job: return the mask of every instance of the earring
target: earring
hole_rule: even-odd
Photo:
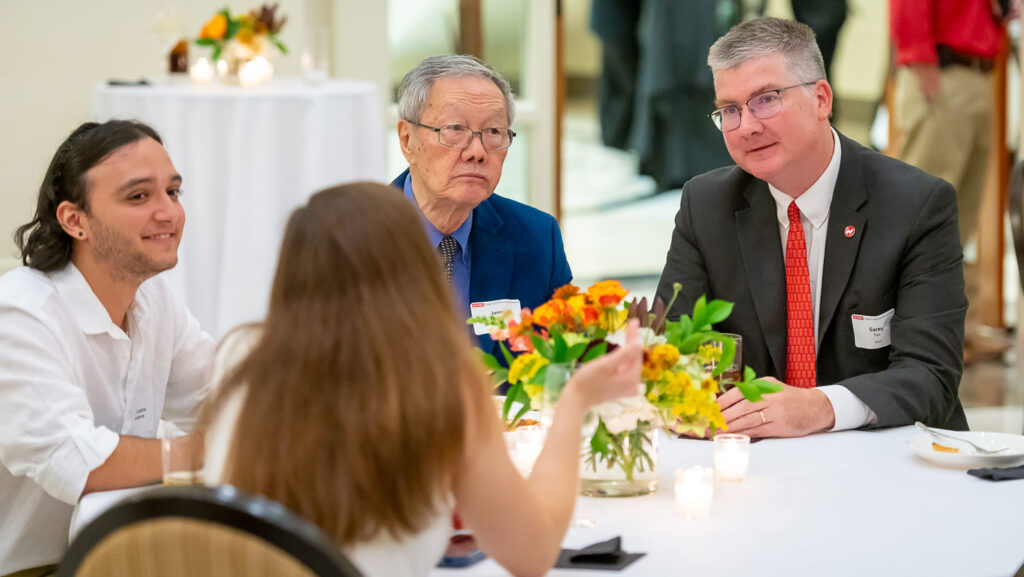
[[[78,235],[79,237],[83,237],[84,233],[83,232],[79,232]]]

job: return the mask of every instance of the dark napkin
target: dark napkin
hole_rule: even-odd
[[[597,543],[581,549],[562,549],[554,568],[573,569],[621,570],[646,554],[644,553],[628,553],[621,550],[621,537],[616,537],[606,541]]]
[[[1014,467],[998,468],[987,468],[971,469],[966,472],[976,477],[994,481],[998,481],[1016,479],[1024,479],[1024,465]]]

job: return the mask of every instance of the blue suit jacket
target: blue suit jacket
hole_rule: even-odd
[[[518,299],[522,307],[532,309],[546,302],[556,289],[572,281],[572,274],[566,258],[559,226],[552,216],[528,205],[493,194],[474,209],[472,229],[469,237],[471,260],[469,302],[474,303],[502,299]],[[481,350],[493,354],[497,351],[494,341],[487,335],[478,335],[477,339]],[[409,174],[408,168],[391,183],[402,191]],[[468,318],[470,311],[459,311],[461,316]]]

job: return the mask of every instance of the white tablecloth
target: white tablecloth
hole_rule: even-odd
[[[1024,561],[1024,481],[991,482],[969,476],[962,470],[942,468],[915,457],[904,440],[918,433],[912,426],[884,431],[827,433],[799,439],[774,439],[752,444],[749,476],[740,483],[716,484],[710,519],[686,520],[676,510],[673,488],[675,466],[713,465],[710,442],[662,438],[659,444],[659,490],[651,496],[620,499],[579,498],[575,516],[595,521],[596,528],[571,528],[562,546],[575,549],[619,535],[625,551],[648,553],[621,572],[553,569],[549,575],[565,577],[653,576],[724,577],[822,577],[907,576],[916,575],[962,577],[1011,576]],[[506,572],[490,558],[467,569],[434,570],[433,577],[507,576]]]
[[[916,457],[904,443],[917,429],[907,427],[877,432],[851,431],[816,435],[800,439],[768,440],[752,444],[749,476],[740,483],[717,484],[710,519],[686,520],[676,510],[673,489],[675,466],[712,465],[710,442],[662,438],[659,444],[659,490],[651,496],[620,499],[578,498],[576,517],[594,521],[595,528],[571,528],[563,545],[575,549],[619,535],[626,551],[648,553],[622,572],[629,576],[756,577],[902,575],[966,577],[1011,576],[1024,561],[1024,481],[989,482],[967,475],[964,470],[939,467]],[[117,501],[106,492],[84,496],[76,512],[72,533]],[[433,577],[507,576],[506,572],[490,558],[467,569],[435,569]],[[569,577],[608,577],[616,572],[554,569],[550,575]]]
[[[255,88],[219,85],[164,84],[142,87],[97,85],[94,92],[93,111],[95,119],[134,118],[150,124],[161,134],[173,162],[184,179],[182,200],[187,216],[178,266],[167,273],[204,329],[218,338],[239,323],[261,319],[264,315],[284,227],[291,209],[305,202],[315,190],[353,180],[386,180],[381,101],[375,85],[339,79],[316,85],[276,78],[271,84]]]

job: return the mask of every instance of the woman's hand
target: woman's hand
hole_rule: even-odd
[[[634,396],[644,393],[641,382],[642,350],[639,334],[639,321],[631,318],[626,327],[626,343],[610,353],[581,365],[567,385],[567,389],[572,387],[587,407],[620,398]]]

